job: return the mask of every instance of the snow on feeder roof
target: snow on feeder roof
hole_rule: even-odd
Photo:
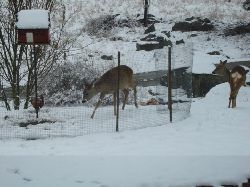
[[[36,9],[30,9],[28,10],[21,10],[18,14],[18,21],[16,25],[18,29],[48,29],[49,27],[49,14],[48,10]]]

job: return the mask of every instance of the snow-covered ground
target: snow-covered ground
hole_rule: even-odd
[[[195,184],[209,184],[218,185],[222,183],[234,183],[238,184],[250,176],[250,147],[250,115],[250,87],[242,87],[238,96],[237,109],[227,109],[229,85],[224,83],[212,89],[205,98],[193,100],[190,117],[183,121],[161,126],[117,133],[97,134],[88,135],[71,138],[57,138],[34,140],[1,140],[0,145],[0,177],[2,186],[83,186],[91,187],[98,186],[139,186],[195,186]]]

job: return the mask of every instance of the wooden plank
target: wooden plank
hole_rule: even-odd
[[[167,86],[167,70],[160,70],[156,71],[146,72],[134,74],[134,76],[137,82],[137,85],[140,86],[144,87],[162,85]],[[174,79],[173,86],[175,87],[176,82],[181,82],[176,80],[182,79],[185,77],[186,71],[189,68],[187,67],[183,67],[181,68],[173,69],[173,81]]]
[[[230,69],[231,69],[235,66],[240,65],[245,66],[249,68],[250,68],[250,61],[239,61],[235,62],[228,62],[227,64],[229,68]]]
[[[231,70],[232,69],[234,69],[232,68],[238,65],[245,66],[249,68],[250,68],[250,60],[245,60],[247,61],[239,61],[231,62],[227,62],[226,67]],[[217,62],[216,64],[218,64]]]

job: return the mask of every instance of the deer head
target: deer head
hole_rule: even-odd
[[[93,81],[92,83],[86,83],[83,90],[83,96],[82,103],[84,103],[89,100],[97,94],[94,86],[94,85]]]
[[[220,76],[228,75],[225,73],[228,73],[228,70],[226,66],[227,60],[223,61],[220,60],[220,63],[217,65],[215,65],[216,67],[214,71],[211,73],[213,74],[222,75]]]

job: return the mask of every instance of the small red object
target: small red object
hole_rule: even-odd
[[[44,105],[44,98],[41,94],[41,96],[37,97],[37,100],[36,98],[32,98],[31,101],[32,106],[36,109],[39,109],[43,107]]]

